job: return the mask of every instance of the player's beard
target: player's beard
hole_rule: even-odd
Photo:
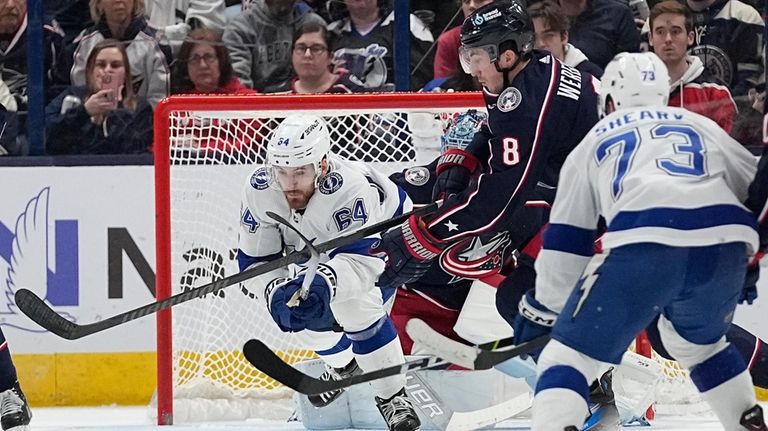
[[[297,190],[292,190],[290,191],[284,191],[284,195],[288,203],[290,208],[295,210],[302,209],[306,208],[309,200],[313,194],[314,190],[307,191]]]

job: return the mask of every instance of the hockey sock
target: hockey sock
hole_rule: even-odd
[[[352,340],[352,349],[358,364],[362,370],[368,372],[387,367],[402,364],[405,360],[397,333],[391,320],[385,316],[384,318],[365,330],[346,334]],[[381,398],[388,399],[401,390],[405,385],[405,376],[401,374],[377,380],[370,382],[375,394]]]
[[[13,363],[6,339],[1,328],[0,331],[0,392],[12,388],[17,380],[17,375],[15,367]]]
[[[746,362],[751,375],[754,386],[766,389],[768,389],[768,345],[762,340],[738,325],[732,324],[726,336],[729,342],[739,351]]]
[[[581,428],[589,412],[588,400],[589,394],[589,383],[599,372],[603,364],[563,344],[556,340],[552,340],[544,349],[539,359],[538,366],[540,374],[537,382],[533,405],[532,431],[561,431],[569,426],[576,426]]]
[[[726,430],[738,430],[742,429],[739,423],[742,413],[756,404],[756,400],[752,385],[752,381],[739,351],[732,344],[699,364],[693,367],[690,374],[692,380],[701,393],[702,397],[710,406]]]

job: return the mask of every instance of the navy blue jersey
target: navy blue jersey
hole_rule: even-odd
[[[590,75],[563,64],[544,51],[535,50],[530,62],[499,95],[483,92],[489,114],[488,124],[479,131],[468,148],[484,165],[484,173],[463,193],[451,196],[435,214],[426,218],[430,232],[438,238],[451,242],[467,237],[496,232],[504,229],[504,222],[527,202],[540,201],[553,202],[560,168],[568,155],[598,120],[597,81]]]
[[[745,205],[756,214],[758,218],[760,239],[760,249],[764,252],[768,251],[768,146],[764,151],[758,166],[758,170],[754,180],[750,186],[749,191],[749,197]]]

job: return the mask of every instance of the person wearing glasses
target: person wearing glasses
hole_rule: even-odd
[[[258,92],[243,85],[234,73],[233,68],[228,51],[222,43],[220,35],[216,30],[205,28],[199,28],[190,32],[181,46],[178,56],[174,64],[172,79],[172,94],[254,94]]]
[[[266,93],[272,93],[284,87],[291,78],[291,41],[295,30],[305,23],[313,22],[325,25],[325,21],[302,2],[295,0],[254,0],[249,7],[231,19],[225,28],[223,35],[223,40],[230,54],[234,71],[245,86]]]
[[[243,85],[234,72],[227,48],[223,45],[219,32],[206,28],[199,28],[190,32],[180,48],[178,57],[174,64],[171,94],[256,94],[256,91]],[[227,159],[233,154],[242,154],[248,156],[249,148],[255,148],[254,143],[260,141],[262,122],[255,118],[227,118],[204,120],[190,116],[182,116],[173,119],[174,125],[180,132],[180,137],[174,143],[176,149],[194,150],[200,152],[213,152]]]
[[[329,49],[329,44],[330,37],[325,25],[313,21],[300,26],[294,34],[292,42],[292,65],[295,75],[291,81],[287,83],[283,91],[287,93],[301,94],[314,93],[349,93],[365,91],[365,88],[351,81],[348,72],[343,69],[332,70],[332,55]]]

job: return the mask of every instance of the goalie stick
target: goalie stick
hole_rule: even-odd
[[[251,339],[244,345],[243,352],[247,360],[255,367],[282,384],[298,392],[309,395],[318,394],[334,390],[345,388],[350,386],[412,371],[427,369],[449,364],[452,362],[436,357],[428,357],[407,361],[403,364],[389,367],[353,376],[339,380],[324,381],[307,375],[285,362],[262,341],[255,339]],[[528,353],[542,347],[549,340],[549,336],[543,336],[502,351],[477,350],[475,364],[469,369],[490,369],[496,364],[517,356]]]
[[[520,345],[524,346],[536,342],[537,346],[519,354],[509,356],[506,349],[492,350],[486,350],[487,345],[477,347],[463,344],[440,334],[420,319],[411,318],[406,325],[406,331],[410,337],[435,355],[442,357],[451,363],[470,369],[487,369],[514,357],[530,352],[544,346],[549,339],[548,335],[539,337]],[[495,341],[493,344],[508,344],[509,339]]]
[[[82,325],[69,321],[56,312],[42,299],[26,288],[19,289],[15,294],[15,301],[18,308],[31,319],[45,329],[64,339],[75,340],[120,325],[205,295],[214,293],[224,288],[244,281],[251,278],[311,257],[309,249],[306,247],[300,251],[295,251],[287,255],[258,266],[252,267],[232,275],[169,297],[99,321]],[[314,246],[319,254],[354,242],[358,240],[401,224],[413,215],[422,216],[430,213],[437,208],[438,203],[431,203],[394,218],[374,224]]]

